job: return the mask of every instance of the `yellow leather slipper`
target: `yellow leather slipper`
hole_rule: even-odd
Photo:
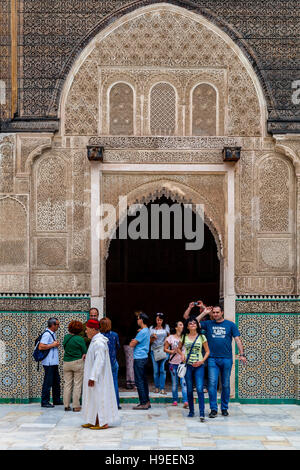
[[[90,429],[95,430],[107,429],[108,427],[108,425],[106,424],[102,426],[97,425],[95,426],[91,426]]]

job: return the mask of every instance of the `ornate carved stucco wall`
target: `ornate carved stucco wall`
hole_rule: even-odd
[[[258,86],[255,82],[255,75],[250,76],[251,67],[243,62],[238,49],[226,35],[221,35],[203,18],[174,7],[163,6],[141,9],[140,13],[128,15],[128,19],[114,23],[109,34],[99,34],[93,41],[83,55],[82,63],[77,61],[76,70],[64,90],[61,103],[62,133],[69,135],[87,135],[108,134],[106,89],[114,82],[122,81],[131,85],[135,92],[136,100],[136,135],[154,134],[149,125],[150,89],[157,83],[166,82],[174,86],[177,94],[177,125],[173,132],[178,135],[190,135],[191,95],[196,85],[203,82],[213,84],[220,95],[218,99],[220,127],[218,131],[222,135],[247,136],[260,136],[264,131],[262,124],[263,114],[263,102],[259,103]],[[173,114],[170,108],[168,115]],[[149,41],[153,45],[149,49]]]
[[[235,274],[237,293],[296,293],[298,288],[299,261],[294,256],[297,241],[295,231],[297,203],[295,199],[296,183],[294,166],[299,158],[296,148],[293,163],[287,151],[270,138],[264,136],[264,103],[253,72],[232,41],[201,17],[173,6],[160,5],[142,9],[112,24],[105,34],[99,33],[78,59],[66,83],[61,103],[62,137],[46,134],[23,134],[2,136],[1,145],[1,187],[3,197],[9,195],[20,199],[27,211],[27,237],[30,233],[30,259],[26,261],[24,273],[11,271],[1,276],[3,291],[16,291],[16,285],[23,291],[88,292],[90,267],[89,238],[89,199],[90,169],[85,157],[85,148],[88,143],[97,143],[97,135],[106,148],[105,162],[202,163],[222,163],[221,149],[225,144],[242,146],[242,159],[236,166],[236,222],[235,226],[236,252]],[[137,136],[150,134],[152,111],[151,94],[157,83],[170,84],[175,91],[174,99],[177,137],[162,137],[140,141]],[[216,92],[215,130],[221,135],[228,134],[228,138],[182,137],[191,135],[198,117],[193,95],[200,83],[210,84]],[[117,83],[131,91],[124,96],[132,102],[132,112],[122,117],[127,126],[124,133],[135,133],[130,142],[120,137],[112,141],[101,136],[109,135],[114,109],[126,107],[127,102],[118,102],[119,92]],[[124,188],[128,186],[129,177],[123,176]],[[11,202],[5,201],[1,204],[8,207]],[[180,39],[174,42],[174,35]],[[210,47],[202,47],[204,42]],[[149,40],[153,46],[149,49]]]
[[[225,145],[242,147],[241,159],[235,166],[235,204],[230,209],[234,219],[234,268],[236,293],[258,295],[275,294],[290,295],[300,293],[300,140],[295,136],[272,138],[265,135],[265,111],[263,94],[253,70],[232,41],[201,17],[170,5],[160,5],[138,11],[118,20],[96,36],[74,65],[65,84],[60,107],[61,133],[25,133],[0,135],[0,293],[56,294],[52,304],[48,298],[39,298],[39,311],[71,311],[63,318],[66,323],[75,308],[72,302],[63,307],[58,299],[60,294],[82,294],[91,292],[90,209],[91,193],[91,169],[86,157],[86,145],[91,144],[105,146],[104,165],[155,165],[155,172],[134,174],[117,170],[104,172],[101,178],[101,201],[117,204],[118,195],[129,195],[133,203],[161,192],[175,194],[179,187],[192,202],[204,202],[208,219],[220,242],[226,262],[228,225],[227,186],[226,176],[211,169],[223,165],[222,150]],[[17,299],[18,309],[12,308],[12,297],[2,298],[3,309],[15,320],[16,310],[31,311],[34,301],[25,296]],[[22,388],[17,368],[10,377],[9,362],[2,383],[13,383],[17,395]],[[205,99],[193,101],[193,93],[202,82],[215,91]],[[161,103],[167,103],[171,119],[156,120]],[[210,123],[206,130],[211,136],[198,135],[203,114]],[[37,322],[32,330],[30,314],[22,327],[36,334]],[[292,384],[292,368],[289,368],[289,399],[295,395]],[[246,336],[252,337],[245,322],[246,316],[240,319]],[[243,383],[242,395],[251,389],[246,377]],[[255,310],[237,310],[240,314],[255,315],[259,312]],[[189,169],[194,163],[200,166],[197,174],[190,174]],[[291,314],[281,305],[276,305],[276,313]],[[26,364],[27,381],[33,366]],[[169,169],[161,174],[157,170],[166,165]],[[179,173],[171,168],[175,165],[182,165]],[[45,320],[45,316],[35,317],[34,322]],[[8,330],[3,327],[1,331],[4,339]],[[119,101],[120,91],[126,94]],[[106,254],[105,249],[101,254],[103,261]],[[27,397],[32,392],[28,384]],[[85,306],[79,314],[84,315]],[[215,111],[211,116],[208,109]]]

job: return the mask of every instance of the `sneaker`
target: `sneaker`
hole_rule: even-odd
[[[161,389],[159,393],[163,395],[167,395],[167,392],[163,389]]]
[[[148,409],[151,408],[151,404],[149,400],[147,403]]]
[[[222,415],[225,416],[229,416],[229,414],[227,410],[222,410]]]
[[[215,418],[217,416],[218,412],[215,410],[211,410],[210,415],[209,413],[209,418]]]
[[[204,416],[200,416],[200,422],[203,422],[201,423],[205,422],[205,420]]]
[[[54,405],[50,403],[44,403],[46,404],[42,404],[41,407],[50,408],[54,408]]]
[[[183,407],[185,409],[189,408],[188,407],[188,402],[184,402]]]
[[[186,416],[190,418],[194,417],[194,413],[189,412],[188,416]]]
[[[175,400],[172,404],[172,406],[178,406],[177,400],[176,402]]]

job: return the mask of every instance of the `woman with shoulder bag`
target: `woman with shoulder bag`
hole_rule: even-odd
[[[70,405],[72,392],[73,388],[73,411],[77,412],[81,411],[80,403],[80,399],[83,381],[84,363],[85,356],[87,352],[87,348],[84,339],[80,334],[83,328],[83,324],[79,321],[71,321],[68,327],[69,333],[65,336],[63,341],[64,353],[63,361],[64,383],[64,390],[63,399],[65,411],[71,411]]]
[[[164,350],[164,343],[167,336],[169,336],[170,332],[169,326],[165,324],[164,313],[156,313],[155,326],[150,326],[150,335],[151,353],[150,353],[153,365],[154,380],[155,386],[155,393],[160,393],[166,396],[165,386],[166,374],[165,367],[165,363],[167,359],[167,354]]]
[[[172,393],[173,401],[172,406],[178,406],[178,377],[177,370],[179,365],[184,358],[184,351],[178,354],[178,346],[182,337],[182,333],[184,325],[182,321],[177,321],[175,325],[175,334],[171,334],[166,338],[164,347],[164,351],[170,355],[168,363],[171,376],[172,384]],[[182,408],[188,408],[187,391],[185,379],[184,377],[180,378],[180,382],[182,391],[182,400],[184,404]]]
[[[197,319],[192,318],[187,320],[183,332],[183,337],[178,347],[178,351],[182,351],[183,346],[186,350],[186,372],[185,377],[187,388],[187,394],[189,406],[189,412],[188,417],[194,417],[193,383],[194,378],[198,397],[200,417],[201,423],[205,420],[204,415],[205,405],[203,388],[204,376],[204,364],[210,353],[206,337],[201,334],[201,330]],[[204,358],[202,355],[202,348],[204,348],[205,353]]]

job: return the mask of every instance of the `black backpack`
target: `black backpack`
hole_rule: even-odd
[[[41,341],[42,336],[47,332],[51,335],[54,341],[55,341],[55,339],[51,332],[49,330],[45,330],[43,333],[38,336],[35,341],[35,345],[33,353],[33,357],[34,359],[38,364],[37,370],[39,370],[39,363],[46,358],[50,351],[50,349],[44,350],[39,350],[39,345]]]

